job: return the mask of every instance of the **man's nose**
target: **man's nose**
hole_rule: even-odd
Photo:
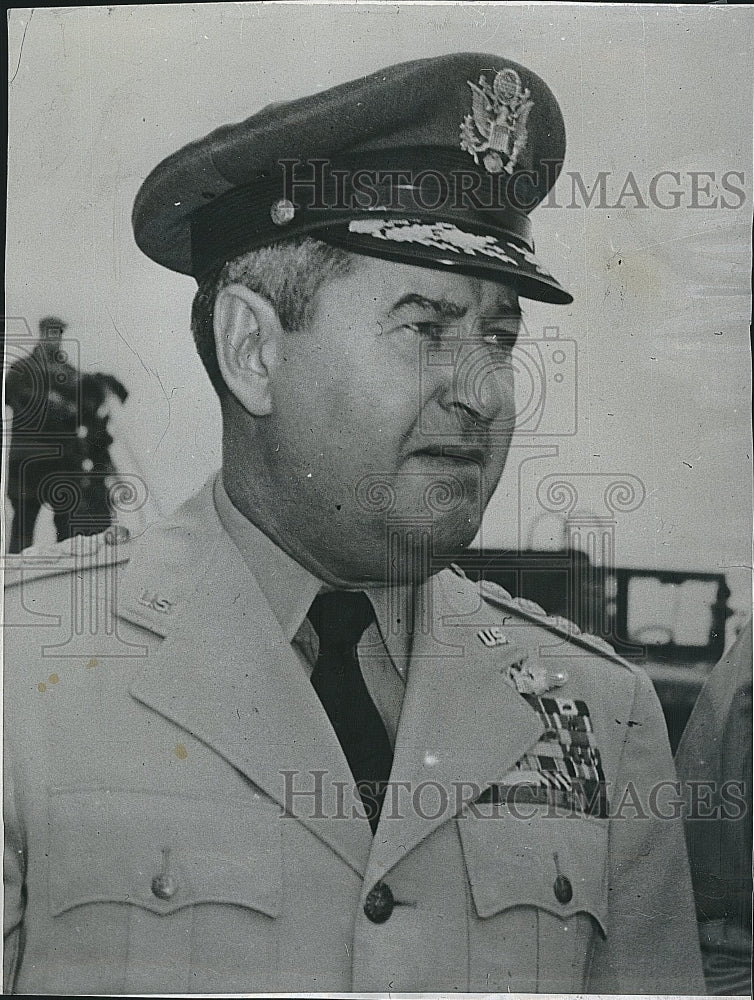
[[[443,392],[443,405],[447,412],[453,412],[464,432],[485,431],[494,423],[509,414],[512,422],[513,410],[513,375],[510,359],[501,357],[498,349],[484,344],[475,344],[459,348]]]

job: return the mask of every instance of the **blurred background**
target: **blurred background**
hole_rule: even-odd
[[[194,281],[162,269],[140,254],[132,239],[130,213],[136,190],[158,160],[222,123],[242,119],[270,102],[311,93],[402,60],[467,49],[503,54],[541,73],[561,103],[568,132],[567,163],[551,198],[533,214],[538,254],[576,298],[569,308],[524,302],[527,336],[519,358],[520,434],[477,541],[484,551],[463,555],[468,573],[488,576],[599,633],[624,651],[654,664],[656,684],[674,683],[676,666],[703,677],[750,609],[752,507],[749,343],[752,193],[752,20],[746,11],[715,6],[667,7],[296,5],[188,5],[11,10],[9,17],[9,136],[6,298],[7,365],[25,363],[43,337],[38,322],[47,316],[65,321],[62,342],[69,363],[92,377],[100,428],[78,415],[66,434],[106,447],[97,470],[111,487],[118,474],[130,480],[129,499],[118,516],[135,530],[193,493],[219,464],[219,407],[190,341],[189,317]],[[32,541],[43,546],[61,531],[52,504],[46,503],[33,523]],[[81,465],[92,455],[61,446],[56,454]],[[605,171],[605,195],[584,196],[594,185]],[[106,508],[94,517],[97,529],[113,515]]]

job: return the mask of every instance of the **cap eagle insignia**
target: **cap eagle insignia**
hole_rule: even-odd
[[[478,85],[468,81],[472,94],[472,113],[466,115],[460,127],[460,147],[471,155],[478,165],[481,153],[483,166],[494,175],[504,170],[511,175],[521,153],[525,150],[528,137],[527,124],[529,113],[534,104],[530,97],[530,89],[522,87],[521,79],[514,69],[507,68],[497,72],[491,86],[482,73]]]

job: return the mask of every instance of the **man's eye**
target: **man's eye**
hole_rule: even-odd
[[[498,348],[502,351],[511,351],[515,345],[517,337],[517,331],[504,330],[506,331],[493,331],[485,332],[482,338],[484,342]]]
[[[415,322],[407,325],[407,328],[417,333],[423,338],[433,341],[439,341],[448,327],[447,325],[435,322],[427,321],[425,322]]]

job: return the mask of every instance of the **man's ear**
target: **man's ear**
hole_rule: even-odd
[[[267,299],[238,282],[221,289],[215,300],[213,321],[217,361],[224,381],[228,388],[249,413],[255,416],[268,415],[272,410],[271,380],[277,362],[279,341],[282,330],[276,311]]]

